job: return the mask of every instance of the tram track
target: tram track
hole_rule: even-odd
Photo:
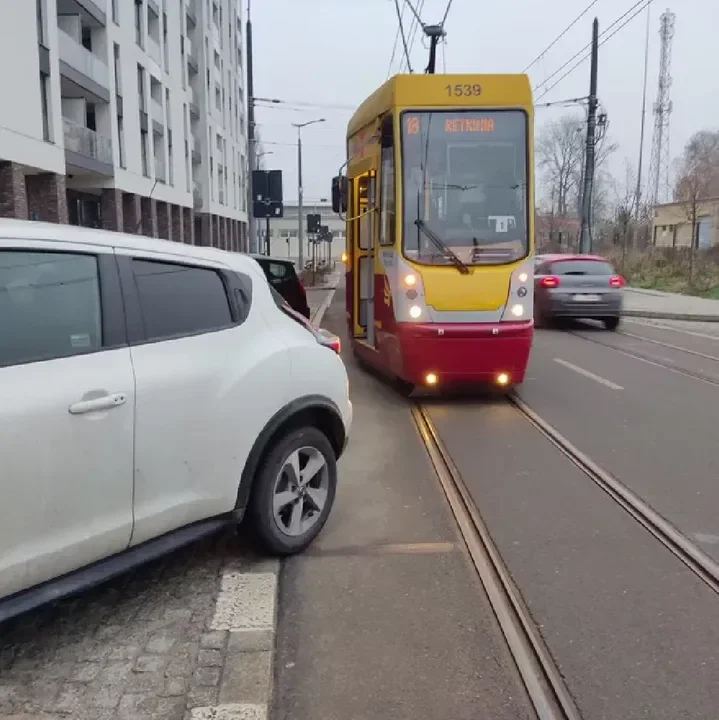
[[[458,527],[473,564],[483,585],[538,718],[542,720],[581,720],[581,715],[532,617],[479,512],[464,481],[442,441],[426,409],[418,403],[412,407],[412,416]]]
[[[715,386],[719,386],[719,378],[679,366],[652,355],[621,347],[593,338],[577,330],[568,330],[569,334],[584,340],[616,351],[622,354],[694,379]],[[715,362],[719,362],[719,357],[712,356],[702,353],[641,336],[620,332],[619,334],[662,346]]]
[[[443,442],[427,408],[418,402],[411,408],[412,416],[477,573],[483,585],[538,718],[542,720],[579,719],[581,715],[557,665],[516,585],[462,476]],[[581,451],[514,393],[506,398],[508,403],[574,465],[711,589],[719,595],[719,565],[640,497]]]

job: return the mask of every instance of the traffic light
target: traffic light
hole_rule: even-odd
[[[282,171],[278,170],[267,171],[263,170],[257,170],[252,173],[253,207],[253,214],[255,218],[283,218],[283,210]]]
[[[307,214],[307,234],[317,234],[320,232],[321,222],[321,214]]]

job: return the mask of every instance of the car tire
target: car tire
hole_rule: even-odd
[[[258,538],[265,550],[274,555],[285,556],[300,552],[309,546],[324,526],[334,503],[337,484],[337,461],[335,453],[327,437],[317,429],[309,426],[295,430],[279,438],[266,455],[256,475],[249,510],[251,521]],[[310,462],[319,469],[309,477],[301,477]],[[300,477],[296,478],[296,470],[299,465]]]
[[[615,317],[603,318],[603,323],[606,329],[610,331],[616,331],[618,327],[621,319],[617,316]]]

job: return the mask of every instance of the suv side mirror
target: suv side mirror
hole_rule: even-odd
[[[339,175],[333,178],[332,181],[332,208],[335,213],[345,213],[347,210],[347,192],[348,182],[346,176]]]

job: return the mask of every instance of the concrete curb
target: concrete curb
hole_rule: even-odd
[[[719,315],[694,314],[686,313],[675,313],[658,311],[638,310],[622,310],[622,316],[643,318],[650,319],[663,319],[693,322],[700,322],[719,323]]]

